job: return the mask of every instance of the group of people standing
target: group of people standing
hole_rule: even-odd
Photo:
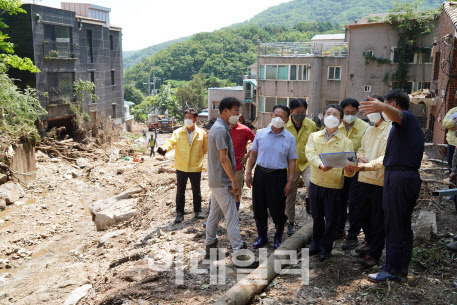
[[[204,218],[201,213],[200,181],[204,154],[208,153],[208,182],[211,193],[209,213],[206,223],[206,254],[218,246],[217,229],[220,219],[225,218],[228,239],[235,255],[248,247],[240,235],[238,210],[244,181],[252,191],[252,205],[258,236],[252,248],[265,247],[268,243],[268,213],[272,219],[275,226],[273,243],[274,249],[280,248],[285,228],[289,236],[295,233],[295,205],[299,180],[302,176],[307,191],[306,206],[313,219],[313,234],[309,255],[319,255],[321,261],[330,258],[335,239],[344,237],[343,250],[353,249],[361,256],[359,262],[366,267],[377,265],[386,246],[386,262],[381,272],[368,275],[370,281],[398,280],[407,275],[412,253],[413,235],[411,228],[411,216],[419,194],[421,183],[419,171],[424,149],[424,136],[419,122],[409,110],[409,97],[403,90],[393,89],[383,97],[372,98],[360,103],[354,99],[345,99],[339,104],[328,105],[323,114],[324,127],[318,131],[315,122],[305,117],[308,105],[304,99],[292,99],[288,106],[278,105],[273,106],[271,125],[254,133],[247,127],[239,122],[241,102],[232,97],[223,98],[219,106],[219,116],[207,136],[204,130],[195,125],[198,118],[197,112],[193,108],[185,111],[185,126],[175,131],[172,137],[157,151],[162,154],[176,147],[175,159],[177,174],[176,216],[175,224],[184,220],[184,194],[187,178],[191,180],[196,218]],[[357,163],[340,168],[332,168],[324,165],[319,155],[324,153],[349,152],[357,152]],[[361,228],[365,235],[365,244],[356,249]],[[357,117],[359,110],[368,116],[371,125]],[[349,208],[349,231],[345,233],[348,204]],[[252,144],[249,151],[246,146],[250,140]]]

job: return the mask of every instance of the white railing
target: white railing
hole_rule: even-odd
[[[326,43],[308,42],[268,42],[259,44],[259,57],[306,57],[317,56],[340,57],[346,57],[348,54],[348,47],[346,42],[330,42]]]

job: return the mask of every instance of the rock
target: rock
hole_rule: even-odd
[[[103,230],[120,222],[126,221],[136,215],[137,210],[135,208],[139,200],[131,197],[132,194],[140,193],[143,190],[137,189],[138,190],[128,191],[107,199],[100,200],[96,202],[91,206],[90,211],[92,215],[92,218],[96,226],[99,231]]]
[[[118,168],[116,174],[119,175],[123,174],[125,170],[124,168]]]
[[[37,161],[45,161],[49,159],[49,156],[41,151],[39,149],[37,152],[36,150],[35,156]]]
[[[64,305],[76,305],[82,298],[86,296],[88,292],[92,287],[92,285],[88,284],[86,284],[74,290],[67,298],[64,303]]]
[[[52,158],[51,157],[50,162],[54,163],[58,163],[62,161],[61,160],[57,158]]]
[[[262,305],[274,305],[278,303],[274,300],[269,298],[264,298],[266,299],[262,299],[261,302]]]
[[[7,182],[7,176],[3,174],[0,174],[0,184],[3,184]]]
[[[0,210],[4,210],[6,207],[6,200],[4,198],[0,198]]]
[[[19,200],[20,198],[20,193],[17,187],[17,184],[13,182],[9,182],[0,186],[0,198],[3,198],[6,202],[8,204],[14,203],[14,202]]]
[[[158,156],[155,156],[155,160],[160,161],[164,161],[165,159],[165,157],[160,155],[156,155]]]
[[[331,253],[333,257],[338,258],[340,258],[344,256],[344,252],[339,250],[335,250],[334,248]]]
[[[99,239],[98,244],[99,247],[103,245],[111,238],[116,237],[125,233],[125,230],[116,230],[118,231],[111,232],[106,234]]]
[[[84,158],[79,158],[76,160],[76,164],[81,168],[85,168],[90,166],[91,164],[89,160],[90,159]]]
[[[418,239],[429,241],[431,240],[432,236],[437,234],[437,230],[436,213],[432,211],[421,211],[416,222],[414,223],[413,228],[415,236]]]
[[[16,183],[16,187],[18,191],[19,195],[19,198],[24,198],[26,194],[22,186],[18,183]]]

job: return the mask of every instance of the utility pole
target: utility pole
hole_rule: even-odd
[[[148,90],[147,95],[150,96],[151,94],[151,69],[153,69],[153,80],[152,82],[153,86],[154,94],[155,96],[156,88],[156,80],[160,80],[162,78],[156,77],[155,76],[155,68],[159,68],[156,66],[152,66],[150,65],[150,61],[148,58],[148,82],[142,84],[147,84],[148,86]]]

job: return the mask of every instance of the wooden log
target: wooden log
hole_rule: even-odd
[[[310,221],[293,235],[283,242],[280,248],[277,250],[265,261],[256,269],[221,296],[216,302],[215,305],[229,304],[236,305],[242,305],[247,304],[269,284],[278,274],[275,270],[275,260],[285,260],[289,258],[287,255],[281,255],[278,250],[297,250],[305,246],[305,244],[311,240],[312,234],[313,223]]]

